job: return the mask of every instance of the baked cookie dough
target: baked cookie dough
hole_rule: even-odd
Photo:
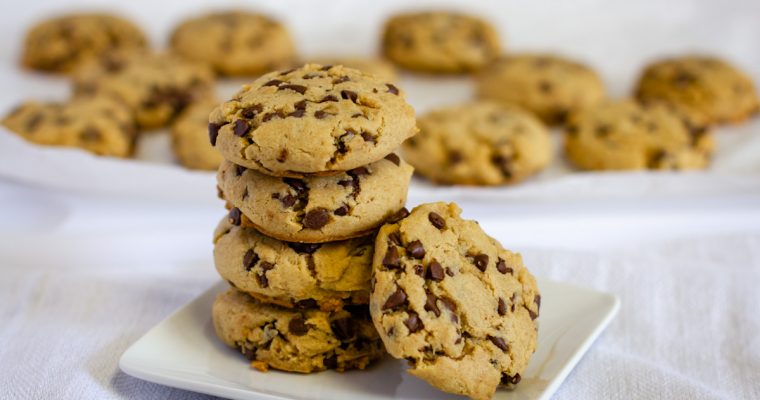
[[[374,235],[342,241],[319,244],[289,243],[270,238],[251,228],[244,228],[232,225],[226,217],[216,228],[214,242],[214,256],[216,268],[220,275],[238,289],[262,301],[286,307],[315,308],[333,312],[351,304],[367,304],[374,242]]]
[[[567,156],[578,168],[592,170],[692,169],[705,168],[709,163],[714,146],[714,142],[705,120],[700,114],[662,102],[647,104],[641,104],[631,100],[622,100],[606,102],[572,116],[567,125],[565,148]]]
[[[404,93],[396,86],[354,69],[337,66],[323,66],[316,64],[309,64],[292,70],[270,73],[243,87],[233,98],[217,107],[210,116],[209,135],[211,142],[226,159],[245,167],[256,169],[269,175],[299,177],[306,175],[328,175],[356,168],[381,159],[392,152],[406,139],[416,133],[414,110],[405,100]]]
[[[169,123],[190,104],[213,95],[214,75],[206,66],[185,60],[169,54],[156,54],[139,51],[127,52],[119,51],[107,54],[82,66],[74,73],[74,91],[76,96],[106,95],[117,99],[131,109],[139,128],[144,129],[159,128]]]
[[[341,65],[374,75],[379,79],[389,82],[394,82],[398,79],[396,68],[388,61],[378,58],[344,57],[311,57],[309,63],[314,63],[324,65]]]
[[[116,16],[105,14],[73,14],[61,16],[46,20],[32,27],[27,33],[25,40],[22,58],[22,63],[26,68],[50,72],[71,72],[83,63],[114,49],[142,49],[146,47],[146,39],[140,29],[127,20]]]
[[[189,19],[177,26],[171,35],[170,41],[172,50],[183,57],[210,65],[217,72],[224,75],[258,75],[290,64],[294,58],[295,48],[289,33],[283,25],[267,16],[243,11],[228,11],[209,14]]]
[[[704,116],[711,123],[739,122],[760,111],[760,103],[754,83],[749,76],[724,60],[709,56],[696,55],[663,59],[646,67],[637,85],[636,95],[639,100],[663,100],[681,106],[690,108]]]
[[[502,51],[498,34],[488,22],[473,16],[448,12],[420,12],[393,16],[385,24],[382,42],[382,51],[386,57],[401,67],[411,70],[436,73],[460,73],[478,70],[498,55]]]
[[[314,309],[295,310],[262,303],[247,295],[234,289],[230,289],[218,295],[214,303],[212,312],[214,327],[219,338],[227,345],[240,350],[243,355],[251,361],[251,366],[261,371],[266,371],[270,368],[293,372],[308,373],[331,369],[342,371],[353,369],[362,369],[385,354],[382,344],[364,307],[346,309],[331,313]]]
[[[540,298],[535,279],[523,265],[519,255],[504,249],[497,241],[485,234],[476,222],[460,219],[460,210],[455,204],[434,203],[417,206],[406,218],[381,228],[376,239],[370,300],[371,316],[388,352],[394,357],[409,360],[409,372],[443,391],[469,396],[474,399],[490,399],[499,384],[510,386],[518,383],[536,347]]]
[[[589,67],[574,61],[553,55],[543,54],[517,54],[503,57],[483,69],[477,78],[477,97],[521,106],[534,113],[545,122],[549,124],[562,124],[569,114],[597,104],[606,97],[605,87],[599,76]]]
[[[77,147],[95,154],[104,156],[127,157],[132,154],[135,134],[135,130],[130,111],[112,99],[101,97],[78,99],[60,103],[31,101],[22,104],[9,113],[1,122],[4,126],[30,142],[43,145],[71,147]]]
[[[217,176],[218,185],[224,199],[232,205],[231,218],[239,226],[243,221],[240,216],[245,215],[252,226],[266,235],[280,240],[294,242],[320,243],[367,235],[404,206],[409,182],[414,169],[394,154],[390,154],[385,159],[332,176],[299,179],[275,177],[263,174],[255,170],[238,166],[227,161],[222,163]]]
[[[208,138],[208,115],[218,103],[210,98],[192,104],[181,113],[171,127],[172,149],[178,161],[184,166],[191,169],[206,170],[217,170],[223,159],[219,153],[210,144]]]
[[[402,147],[404,159],[414,166],[416,172],[435,182],[447,184],[480,185],[494,185],[514,183],[543,169],[551,161],[553,148],[546,127],[531,114],[513,106],[481,101],[464,105],[441,108],[433,111],[418,119],[419,133],[405,142]]]

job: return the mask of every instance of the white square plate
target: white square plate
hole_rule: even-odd
[[[440,399],[461,397],[446,395],[405,372],[406,362],[388,357],[365,370],[340,373],[330,371],[308,375],[280,372],[274,370],[264,373],[251,369],[239,352],[224,345],[216,338],[210,315],[212,303],[216,295],[228,287],[226,283],[220,282],[152,329],[128,349],[120,359],[120,368],[129,375],[152,382],[188,390],[237,399],[384,399],[391,398],[414,399]],[[499,390],[493,399],[548,399],[620,308],[617,296],[538,278],[542,299],[537,350],[521,382],[515,390]]]

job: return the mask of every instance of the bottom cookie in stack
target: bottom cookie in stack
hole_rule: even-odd
[[[348,307],[339,311],[327,312],[316,309],[290,309],[263,303],[235,289],[231,288],[217,297],[213,306],[213,320],[216,332],[224,343],[239,350],[251,361],[254,368],[263,371],[273,368],[286,371],[308,373],[331,369],[342,371],[353,369],[363,369],[370,363],[386,354],[382,342],[371,320],[366,306]]]

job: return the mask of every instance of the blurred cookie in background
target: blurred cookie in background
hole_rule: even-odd
[[[170,42],[171,48],[175,53],[192,60],[208,64],[221,75],[259,75],[291,64],[295,56],[295,46],[288,31],[282,24],[264,15],[243,11],[224,11],[205,15],[189,19],[178,25],[171,35]]]
[[[168,124],[189,105],[199,100],[212,96],[214,88],[214,74],[207,66],[186,60],[174,55],[153,53],[142,51],[118,51],[109,53],[78,68],[74,75],[74,92],[77,97],[97,95],[109,96],[125,104],[132,111],[139,129],[144,130],[162,127]]]
[[[568,158],[579,168],[589,170],[641,170],[648,169],[663,170],[702,169],[708,165],[715,145],[705,119],[698,114],[661,102],[642,104],[632,100],[618,100],[603,103],[572,116],[567,124],[565,147]]]
[[[397,81],[397,71],[393,64],[383,59],[367,57],[357,57],[321,56],[319,57],[309,57],[307,63],[311,63],[325,65],[341,65],[375,75],[379,79],[391,82]]]
[[[31,101],[22,104],[8,114],[1,122],[5,127],[27,140],[37,144],[53,146],[76,147],[101,156],[127,157],[132,154],[135,132],[131,114],[128,110],[116,101],[103,97],[73,99],[69,102],[41,102]]]
[[[402,144],[402,156],[414,167],[417,173],[437,183],[471,185],[496,185],[516,183],[539,171],[549,164],[552,157],[552,148],[547,128],[533,115],[515,106],[484,101],[463,105],[440,108],[418,118],[419,133]]]
[[[642,100],[658,99],[693,109],[703,115],[711,123],[739,122],[760,111],[760,103],[755,86],[750,77],[731,64],[716,57],[701,55],[687,55],[687,56],[668,58],[653,63],[646,67],[641,76],[636,89],[636,97]]]
[[[147,47],[147,41],[142,31],[132,23],[118,16],[92,13],[94,14],[77,14],[65,15],[45,20],[32,27],[26,34],[21,63],[28,68],[42,71],[67,73],[74,70],[84,62],[97,57],[108,51],[119,49],[142,49]]]
[[[395,15],[386,22],[381,45],[384,56],[401,67],[414,71],[437,73],[464,73],[478,70],[498,55],[502,51],[498,32],[486,21],[474,16],[450,12],[420,12]]]
[[[216,171],[224,158],[214,149],[209,140],[208,127],[209,114],[218,103],[212,99],[204,99],[189,106],[179,115],[171,127],[172,149],[178,161],[184,166],[191,169]]]
[[[502,57],[482,70],[477,79],[477,93],[480,98],[519,105],[534,113],[545,122],[549,124],[562,124],[569,114],[597,104],[605,98],[606,92],[603,82],[597,74],[587,66],[572,60],[555,55],[543,54],[516,54]]]

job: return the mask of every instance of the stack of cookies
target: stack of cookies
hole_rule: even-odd
[[[219,194],[226,202],[230,213],[219,225],[214,236],[216,269],[233,288],[217,297],[212,314],[216,330],[223,342],[240,350],[260,370],[271,368],[306,373],[328,369],[344,370],[363,367],[386,352],[370,318],[368,306],[376,230],[384,223],[401,219],[408,214],[404,206],[413,169],[393,152],[402,142],[416,132],[414,112],[398,87],[348,67],[309,64],[299,68],[266,74],[240,90],[232,99],[217,106],[209,116],[209,139],[223,159],[217,175]]]

